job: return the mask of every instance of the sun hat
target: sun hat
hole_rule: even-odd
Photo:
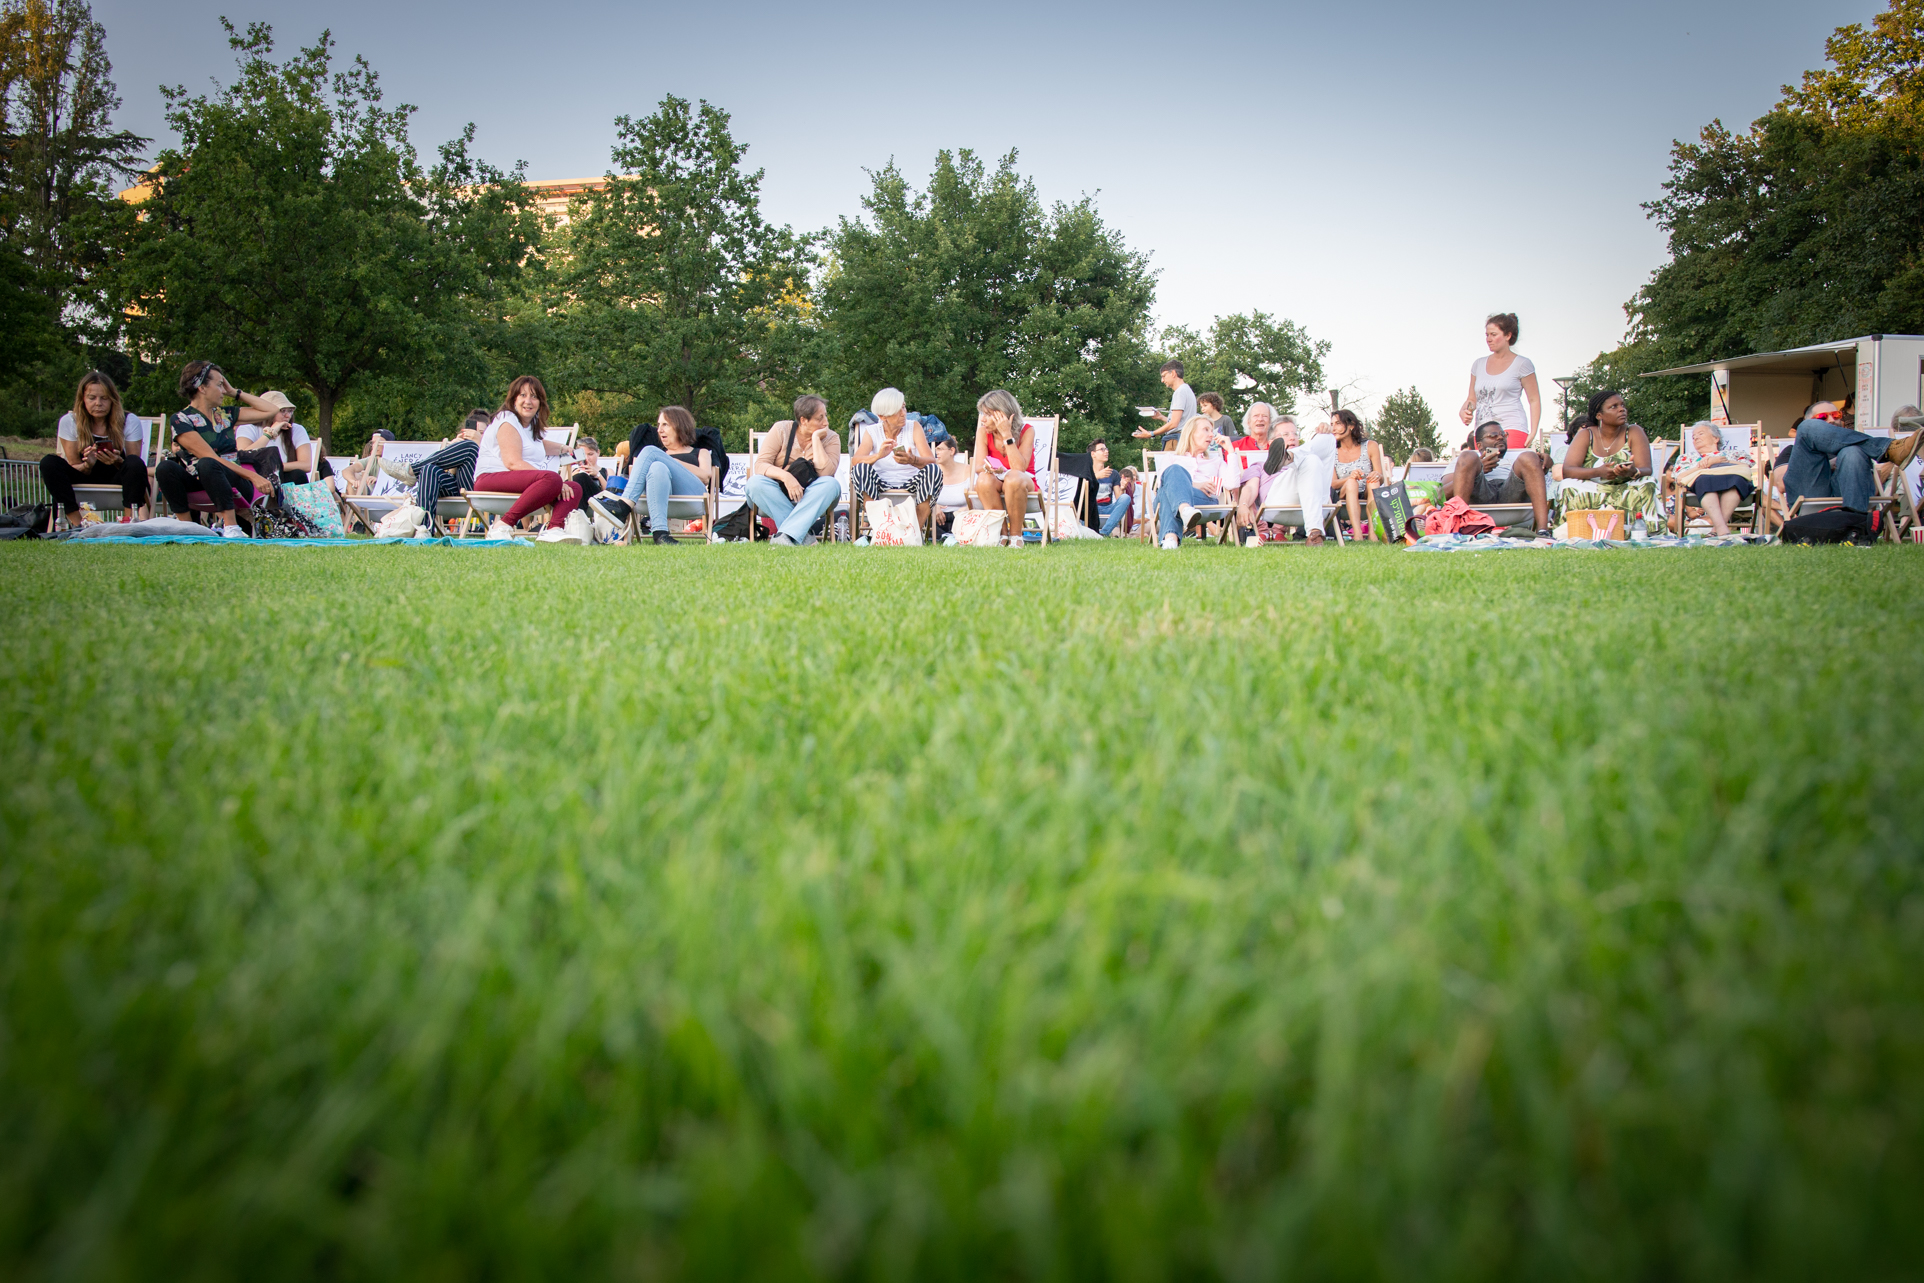
[[[284,393],[276,390],[270,390],[261,394],[259,399],[272,406],[277,410],[291,410],[295,408],[293,401]]]

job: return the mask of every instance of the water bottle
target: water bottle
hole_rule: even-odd
[[[1633,524],[1631,537],[1634,542],[1645,542],[1648,538],[1648,531],[1646,521],[1640,516]]]

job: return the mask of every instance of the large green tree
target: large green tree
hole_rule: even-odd
[[[558,367],[567,386],[615,398],[649,419],[661,404],[682,404],[706,424],[753,401],[780,371],[807,296],[808,240],[763,219],[758,201],[762,172],[743,169],[746,146],[731,137],[728,114],[704,101],[697,106],[670,94],[648,118],[618,117],[608,181],[574,200],[552,269]]]
[[[1327,341],[1312,339],[1303,327],[1286,319],[1279,320],[1262,311],[1218,317],[1204,334],[1178,325],[1165,329],[1161,338],[1165,357],[1183,360],[1186,380],[1198,393],[1213,391],[1224,397],[1226,411],[1237,417],[1256,401],[1266,402],[1286,414],[1294,409],[1298,394],[1322,388],[1324,379],[1322,360],[1331,348]]]
[[[7,403],[50,398],[55,413],[82,361],[99,360],[117,333],[117,316],[102,295],[118,231],[131,216],[115,191],[136,169],[147,140],[113,126],[112,114],[119,107],[102,29],[83,0],[0,0],[0,378],[16,383]]]
[[[420,166],[407,132],[413,107],[384,108],[376,74],[362,58],[336,71],[330,34],[283,62],[274,61],[271,30],[258,22],[242,32],[223,22],[238,60],[239,76],[210,97],[165,90],[180,145],[161,152],[122,275],[138,351],[157,365],[148,395],[171,398],[175,362],[200,355],[219,361],[239,378],[290,385],[311,395],[322,437],[331,439],[335,409],[352,390],[408,379],[440,417],[492,392],[482,345],[531,248],[532,221],[521,181],[469,156],[473,127],[445,146],[432,170]],[[445,417],[418,430],[446,431]]]
[[[892,164],[875,173],[859,219],[844,218],[828,235],[830,256],[820,291],[823,379],[837,408],[856,409],[885,384],[902,388],[913,407],[939,415],[965,441],[972,439],[975,400],[993,387],[1007,387],[1030,410],[1064,416],[1063,446],[1074,450],[1096,433],[1120,430],[1132,424],[1131,406],[1157,393],[1147,337],[1155,282],[1145,260],[1104,224],[1090,198],[1045,208],[1011,151],[991,171],[972,151],[939,152],[926,190],[916,191]]]
[[[1576,393],[1613,385],[1628,389],[1633,417],[1667,431],[1708,411],[1707,385],[1703,378],[1643,380],[1644,371],[1875,332],[1924,333],[1924,0],[1895,0],[1869,25],[1839,27],[1826,44],[1827,66],[1810,72],[1768,113],[1740,132],[1713,120],[1694,142],[1675,144],[1664,196],[1645,207],[1668,234],[1670,258],[1626,306],[1632,324],[1626,342],[1582,371]]]
[[[1440,454],[1443,447],[1434,413],[1424,397],[1413,387],[1390,393],[1371,425],[1371,434],[1396,462],[1407,462],[1415,449],[1424,447]]]

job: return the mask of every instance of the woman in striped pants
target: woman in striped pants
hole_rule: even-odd
[[[413,464],[391,462],[382,457],[380,467],[390,475],[415,487],[415,503],[432,518],[438,500],[457,496],[464,490],[472,488],[481,432],[492,418],[492,413],[483,409],[474,409],[467,417],[454,440],[434,454]]]

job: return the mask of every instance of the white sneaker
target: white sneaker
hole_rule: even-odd
[[[542,543],[575,543],[579,541],[564,527],[557,527],[551,526],[546,528],[536,537],[536,541]]]
[[[411,485],[415,484],[416,479],[411,465],[404,462],[394,462],[389,460],[384,456],[378,456],[378,462],[381,470],[389,476],[397,480]]]
[[[1193,523],[1197,516],[1197,509],[1190,504],[1180,504],[1178,510],[1182,529],[1186,531]]]
[[[514,528],[509,525],[499,518],[495,518],[488,526],[485,537],[490,540],[509,540],[517,537]]]
[[[221,537],[227,539],[246,539],[250,537],[239,525],[225,525],[221,531]]]
[[[1244,547],[1250,549],[1257,549],[1261,547],[1263,542],[1260,535],[1252,534],[1245,538]]]
[[[586,513],[578,508],[568,516],[563,528],[575,542],[582,545],[593,545],[596,539],[593,527]]]
[[[1161,545],[1162,550],[1177,550],[1180,545],[1178,534],[1173,533],[1169,533],[1162,536]]]

